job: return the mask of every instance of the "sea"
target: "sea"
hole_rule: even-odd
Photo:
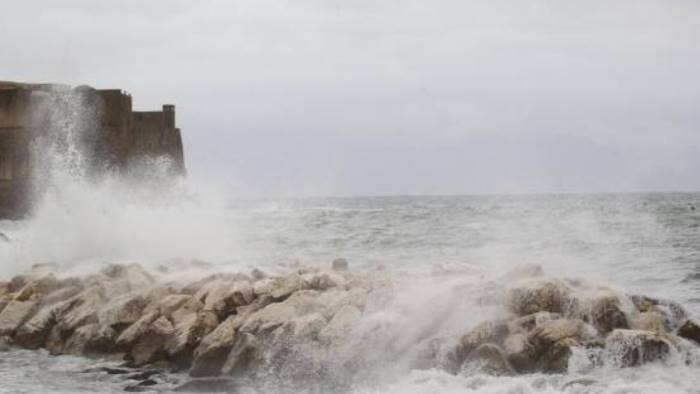
[[[51,261],[83,273],[109,262],[138,262],[148,266],[162,265],[179,258],[198,259],[226,270],[274,269],[297,265],[329,266],[333,258],[345,258],[354,270],[377,270],[405,285],[405,296],[395,303],[397,315],[410,323],[446,318],[435,316],[426,301],[455,277],[495,277],[520,263],[539,263],[548,275],[614,284],[625,292],[669,299],[682,303],[692,315],[700,315],[700,194],[688,193],[497,195],[469,196],[405,196],[321,198],[215,198],[176,187],[174,196],[147,197],[122,185],[106,184],[63,189],[41,203],[34,215],[20,222],[0,222],[0,229],[10,240],[0,243],[1,274],[5,278],[22,272],[34,263]],[[394,366],[369,374],[338,391],[356,394],[403,393],[700,393],[700,370],[697,365],[672,359],[635,368],[570,368],[567,374],[533,374],[514,377],[495,377],[476,372],[453,375],[440,370],[416,370]],[[70,356],[52,357],[42,351],[8,350],[0,353],[0,393],[123,393],[126,383],[118,377],[85,370],[111,360],[91,360]],[[334,392],[332,386],[311,382],[295,389],[261,382],[241,386],[240,392],[252,393],[285,392]],[[458,308],[447,319],[471,327],[484,317]],[[169,386],[146,392],[168,392]]]

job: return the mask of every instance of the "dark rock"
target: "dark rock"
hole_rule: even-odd
[[[606,350],[611,356],[616,366],[621,367],[629,367],[638,366],[650,362],[665,359],[670,353],[672,346],[668,340],[661,336],[655,333],[647,331],[618,329],[612,332],[606,339]]]
[[[468,364],[475,365],[477,369],[481,372],[496,376],[512,376],[516,374],[515,370],[508,360],[504,351],[498,346],[494,344],[488,343],[481,345],[468,356],[466,361]]]
[[[695,342],[696,344],[700,345],[700,327],[695,321],[691,320],[687,320],[677,331],[677,335],[683,338],[688,339]]]

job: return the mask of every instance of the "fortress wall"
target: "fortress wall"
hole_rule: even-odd
[[[163,105],[163,111],[139,112],[132,112],[132,99],[130,95],[118,89],[95,90],[88,87],[75,88],[89,94],[87,102],[96,104],[96,121],[100,128],[91,138],[90,152],[91,162],[98,174],[101,169],[114,169],[124,172],[136,163],[149,163],[144,158],[150,156],[166,156],[172,158],[174,165],[171,171],[180,175],[185,173],[183,148],[179,129],[175,127],[175,107],[171,105]],[[30,196],[28,191],[31,177],[31,171],[29,150],[34,132],[50,131],[45,123],[51,119],[29,117],[33,105],[39,105],[44,95],[32,96],[32,92],[38,90],[50,93],[56,85],[26,84],[0,81],[0,218],[17,218],[26,213],[29,207]],[[148,171],[149,167],[137,166],[138,171]],[[99,102],[90,101],[94,98]]]

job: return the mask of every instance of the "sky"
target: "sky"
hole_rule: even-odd
[[[548,1],[390,0],[186,0],[76,0],[50,1],[25,0],[0,3],[0,80],[86,84],[99,88],[122,88],[132,93],[136,110],[158,109],[164,103],[176,104],[190,178],[216,184],[237,196],[449,194],[664,191],[700,191],[700,2],[693,0]]]

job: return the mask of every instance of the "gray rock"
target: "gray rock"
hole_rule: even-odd
[[[261,345],[257,338],[252,333],[243,333],[238,335],[232,349],[228,356],[226,361],[221,370],[222,374],[229,375],[238,375],[243,374],[253,368],[257,367],[262,361],[262,352]]]
[[[204,337],[199,345],[194,352],[192,366],[189,372],[190,376],[196,377],[217,376],[221,373],[221,368],[224,365],[233,346],[236,338],[235,317],[231,316],[210,333]]]
[[[36,310],[37,306],[37,302],[33,301],[10,301],[0,313],[0,336],[13,336],[18,328],[32,317]]]

